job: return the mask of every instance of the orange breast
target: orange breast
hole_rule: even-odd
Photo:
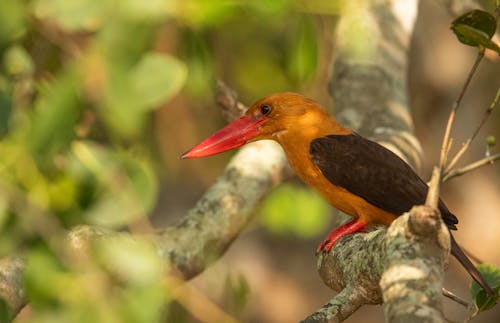
[[[301,157],[297,150],[293,150],[286,153],[290,164],[298,176],[307,184],[317,191],[333,206],[343,212],[353,217],[358,218],[367,223],[376,223],[388,226],[397,216],[385,211],[371,204],[362,198],[350,192],[343,188],[333,184],[325,178],[321,172],[311,161],[308,154]]]
[[[307,131],[300,131],[300,133],[284,132],[277,140],[283,148],[291,166],[299,177],[307,184],[317,191],[333,206],[343,212],[353,217],[358,218],[367,223],[376,223],[385,225],[389,225],[397,216],[390,213],[371,204],[362,198],[348,191],[344,188],[333,184],[325,177],[317,166],[313,164],[310,158],[309,149],[311,141],[315,138],[332,134],[350,134],[351,131],[338,125],[335,121],[329,122],[327,118],[322,124],[322,128],[311,127],[307,127]]]

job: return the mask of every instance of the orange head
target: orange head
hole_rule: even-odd
[[[259,100],[250,107],[243,116],[224,127],[182,155],[181,158],[195,158],[208,156],[224,152],[241,146],[249,142],[265,139],[275,140],[281,144],[289,138],[301,136],[313,137],[326,132],[333,133],[342,131],[343,127],[336,123],[320,105],[312,100],[295,93],[278,93],[266,97]]]

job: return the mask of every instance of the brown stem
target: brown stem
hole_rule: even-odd
[[[469,172],[476,169],[492,163],[497,160],[500,159],[500,153],[497,153],[497,154],[481,159],[466,166],[456,169],[451,170],[451,171],[444,176],[443,181],[444,182],[456,177],[460,176]]]
[[[442,292],[443,296],[444,296],[467,308],[467,309],[471,309],[475,307],[470,303],[461,298],[457,295],[453,293],[445,288],[442,288]]]
[[[490,105],[486,110],[480,123],[472,135],[457,153],[449,164],[444,172],[445,176],[455,165],[465,152],[466,152],[470,145],[477,135],[490,116],[493,110],[498,103],[500,96],[500,88],[499,88],[494,99]]]
[[[450,133],[453,125],[456,114],[459,108],[463,98],[472,78],[476,71],[479,64],[484,56],[484,50],[480,50],[472,67],[462,88],[457,99],[454,103],[447,124],[443,140],[441,151],[439,167],[439,177],[441,177],[441,174],[446,167],[447,161],[448,153],[451,147]]]
[[[439,175],[440,177],[440,172],[438,167],[434,167],[433,170],[431,180],[429,184],[429,188],[425,204],[429,206],[437,209],[439,200],[440,182]]]

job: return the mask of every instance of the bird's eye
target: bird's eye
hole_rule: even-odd
[[[264,115],[268,114],[271,110],[271,106],[267,105],[263,104],[265,105],[261,105],[260,110],[263,115]]]

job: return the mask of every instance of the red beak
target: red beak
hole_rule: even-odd
[[[249,116],[242,116],[242,117],[234,121],[207,138],[197,145],[181,155],[181,159],[190,158],[195,158],[204,157],[220,153],[237,148],[245,144],[260,133],[260,126],[269,119],[263,118],[257,118]]]

